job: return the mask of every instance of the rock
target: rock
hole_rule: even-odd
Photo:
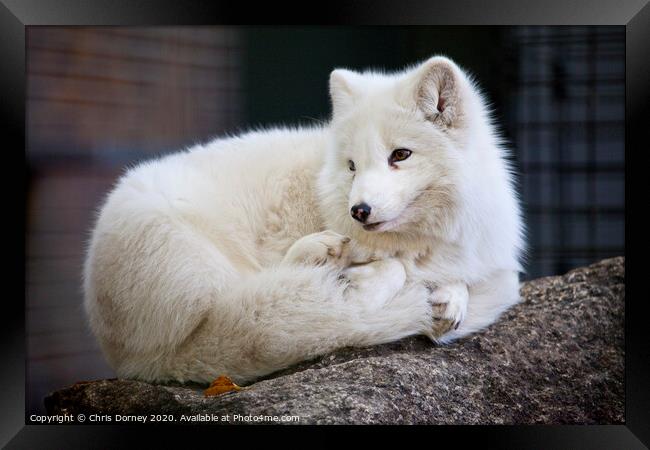
[[[384,424],[406,423],[451,424],[624,424],[624,256],[574,270],[563,276],[543,278],[521,284],[522,302],[504,314],[498,322],[482,332],[447,346],[435,346],[423,337],[408,338],[395,343],[367,348],[347,348],[274,374],[242,390],[207,399],[202,394],[203,386],[165,386],[119,379],[82,382],[50,394],[44,401],[49,414],[171,414],[178,423],[183,415],[200,420],[228,415],[229,423],[273,423],[273,419],[235,419],[235,415],[248,416],[299,416],[299,424]]]

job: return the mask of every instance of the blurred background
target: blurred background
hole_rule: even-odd
[[[333,67],[398,69],[438,53],[447,55],[474,74],[492,104],[495,116],[512,150],[528,231],[529,251],[524,279],[564,273],[571,268],[624,253],[624,137],[625,27],[442,27],[266,27],[27,27],[27,158],[28,180],[26,246],[27,414],[44,412],[43,397],[51,391],[82,380],[114,377],[86,326],[82,308],[81,275],[85,244],[101,201],[123,170],[137,162],[258,125],[311,123],[329,118],[328,77]]]

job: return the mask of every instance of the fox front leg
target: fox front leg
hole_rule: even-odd
[[[448,332],[457,329],[465,318],[467,312],[469,297],[468,285],[463,282],[456,282],[437,286],[427,283],[425,285],[429,292],[429,300],[432,304],[433,316],[433,334],[434,340],[442,336]]]
[[[326,231],[310,234],[299,239],[289,248],[282,261],[283,265],[299,264],[300,265],[318,265],[332,264],[337,267],[342,268],[347,267],[350,263],[351,258],[350,251],[350,238],[330,230]]]

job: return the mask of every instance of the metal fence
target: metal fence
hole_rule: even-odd
[[[513,69],[512,76],[503,77],[509,85],[509,104],[506,123],[515,151],[516,164],[520,173],[520,186],[528,230],[529,247],[526,278],[565,273],[569,269],[609,257],[624,254],[624,174],[625,40],[624,27],[517,27],[509,31],[506,67]]]

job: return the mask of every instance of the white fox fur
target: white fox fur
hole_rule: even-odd
[[[523,232],[518,203],[505,153],[475,83],[455,64],[445,57],[435,57],[395,74],[333,70],[329,81],[334,114],[330,123],[320,127],[258,131],[215,141],[136,166],[123,175],[103,205],[93,232],[84,269],[85,305],[90,324],[110,364],[120,377],[162,381],[168,380],[208,382],[224,373],[240,384],[344,346],[366,346],[395,340],[419,333],[444,343],[486,327],[517,300]],[[377,224],[370,232],[351,216],[350,208],[362,201],[372,207],[366,224]],[[404,161],[388,161],[395,148],[413,152]]]

